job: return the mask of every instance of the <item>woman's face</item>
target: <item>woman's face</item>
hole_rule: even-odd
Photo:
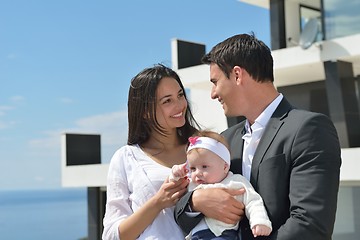
[[[157,88],[156,93],[156,116],[157,120],[161,127],[165,129],[173,129],[181,127],[185,124],[185,115],[187,107],[187,102],[185,98],[184,93],[182,89],[178,83],[174,78],[166,77],[161,79]]]

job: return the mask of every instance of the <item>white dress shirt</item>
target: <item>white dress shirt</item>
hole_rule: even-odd
[[[256,119],[253,125],[249,126],[251,125],[247,119],[245,125],[246,134],[242,138],[244,139],[243,154],[242,170],[242,174],[249,182],[250,180],[252,161],[257,147],[263,134],[263,132],[272,115],[280,103],[283,98],[283,94],[279,94],[268,106]]]

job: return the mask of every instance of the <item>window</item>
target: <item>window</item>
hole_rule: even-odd
[[[301,32],[303,31],[304,27],[309,20],[313,19],[317,19],[318,25],[318,33],[315,39],[315,42],[323,40],[323,34],[321,20],[321,13],[320,9],[318,9],[310,7],[304,5],[300,5],[300,28]]]

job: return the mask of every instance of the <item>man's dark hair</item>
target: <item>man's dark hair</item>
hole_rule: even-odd
[[[252,32],[252,34],[241,34],[233,36],[214,46],[210,52],[203,56],[202,61],[203,63],[208,64],[214,63],[218,65],[229,79],[232,70],[236,65],[246,70],[252,78],[259,82],[274,81],[273,72],[273,60],[270,49],[262,41],[257,39]]]

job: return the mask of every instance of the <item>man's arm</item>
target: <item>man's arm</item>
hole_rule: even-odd
[[[340,148],[335,129],[329,119],[318,114],[316,117],[306,120],[298,132],[293,145],[292,154],[292,169],[290,173],[289,191],[290,209],[290,216],[284,225],[282,225],[274,235],[272,239],[331,239],[334,225],[337,202],[337,197],[339,185],[339,177],[341,161],[340,152]]]
[[[185,233],[189,233],[199,222],[205,214],[208,217],[213,218],[226,223],[234,224],[241,220],[244,215],[244,204],[236,200],[234,196],[243,194],[245,190],[243,189],[239,190],[219,188],[214,188],[210,189],[199,189],[188,193],[182,197],[175,207],[175,220]],[[203,213],[195,217],[189,215],[185,212],[192,212],[199,212]]]
[[[186,212],[193,212],[190,208],[189,201],[191,201],[193,191],[186,193],[179,201],[176,205],[175,207],[174,214],[175,220],[182,230],[184,232],[187,234],[200,222],[204,215],[200,213],[197,217],[192,217],[185,213]]]

